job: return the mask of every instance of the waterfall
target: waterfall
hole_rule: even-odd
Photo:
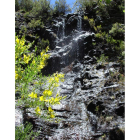
[[[57,36],[59,37],[59,30],[60,26],[58,26]]]
[[[81,15],[79,15],[77,21],[78,19],[77,26],[77,30],[80,31],[82,30],[82,19]]]
[[[65,19],[63,17],[62,22],[62,38],[66,37],[65,36]]]
[[[79,31],[83,30],[82,29],[82,18],[83,17],[79,16]]]
[[[77,41],[77,61],[79,58],[79,46]]]

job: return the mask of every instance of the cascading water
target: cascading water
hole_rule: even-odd
[[[59,27],[59,22],[57,22],[58,27],[57,36],[59,36],[59,31],[60,25]]]
[[[79,47],[78,42],[76,42],[77,46],[77,61],[79,58]]]
[[[77,29],[80,33],[82,29],[82,16],[80,15],[78,15],[78,19],[76,20],[78,20],[77,25]]]
[[[65,19],[63,17],[62,22],[62,38],[66,37],[65,36]]]

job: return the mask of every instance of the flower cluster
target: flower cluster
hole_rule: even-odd
[[[29,93],[29,97],[33,98],[37,98],[37,93],[36,95],[33,91],[30,95]]]
[[[42,80],[43,78],[41,74],[41,69],[45,67],[47,63],[46,64],[47,59],[51,56],[46,52],[49,50],[49,47],[46,48],[46,50],[42,50],[39,56],[36,55],[37,47],[35,47],[35,49],[34,53],[30,53],[29,49],[32,45],[32,43],[30,43],[27,45],[25,45],[25,40],[23,36],[20,40],[17,35],[15,41],[15,86],[16,90],[14,91],[19,91],[21,94],[21,98],[20,98],[22,105],[26,106],[26,108],[31,108],[29,107],[35,108],[35,112],[38,116],[43,115],[44,117],[44,111],[42,111],[46,105],[47,107],[46,114],[48,119],[49,118],[54,118],[55,116],[54,110],[50,107],[55,104],[60,104],[60,101],[66,97],[63,97],[58,94],[55,95],[54,92],[59,85],[59,83],[64,81],[64,74],[56,73],[49,77],[47,77],[46,76],[45,81],[48,81],[48,87],[45,89],[39,94],[35,92],[42,84]],[[32,87],[30,93],[29,90],[30,89],[29,87],[32,83]]]
[[[50,77],[48,79],[48,84],[49,82],[48,89],[44,90],[42,93],[42,95],[38,96],[33,91],[32,93],[28,95],[32,100],[36,98],[37,98],[37,100],[44,103],[48,106],[49,106],[48,108],[48,112],[47,114],[51,117],[49,118],[54,118],[55,116],[55,114],[51,107],[51,105],[60,104],[60,101],[66,97],[64,97],[60,96],[58,92],[56,95],[54,95],[53,94],[54,89],[58,86],[54,86],[54,85],[59,83],[60,81],[64,81],[64,74],[60,74],[56,73],[54,74]],[[39,116],[39,114],[36,110],[38,109],[35,109],[36,114],[38,114]],[[53,95],[53,97],[51,96]]]

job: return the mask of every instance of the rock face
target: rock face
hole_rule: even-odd
[[[118,63],[112,62],[108,64],[102,65],[97,63],[97,57],[101,55],[102,49],[92,45],[92,41],[95,40],[94,33],[92,32],[82,30],[82,26],[84,21],[82,19],[82,15],[74,14],[70,14],[68,15],[54,20],[54,23],[48,30],[46,26],[45,34],[56,35],[52,49],[49,53],[51,54],[48,64],[42,71],[43,75],[51,74],[57,71],[65,73],[65,80],[58,89],[62,96],[68,95],[66,99],[62,101],[60,105],[54,106],[52,107],[55,111],[57,115],[55,116],[61,119],[59,124],[51,122],[47,122],[41,119],[35,118],[31,110],[28,111],[24,120],[32,122],[36,131],[41,128],[41,132],[38,139],[55,140],[97,140],[101,139],[112,140],[124,140],[124,112],[125,108],[124,97],[124,84],[116,81],[113,81],[111,76],[110,71],[114,72],[118,72],[120,68]]]

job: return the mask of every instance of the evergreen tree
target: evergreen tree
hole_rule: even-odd
[[[71,12],[71,8],[70,7],[66,2],[66,0],[61,0],[57,1],[57,0],[55,2],[54,12],[58,14],[59,15],[63,15],[68,13]]]
[[[22,9],[26,11],[28,11],[32,10],[33,6],[33,0],[18,0],[20,5],[20,9]]]
[[[15,0],[15,11],[21,10],[20,9],[19,0]]]

